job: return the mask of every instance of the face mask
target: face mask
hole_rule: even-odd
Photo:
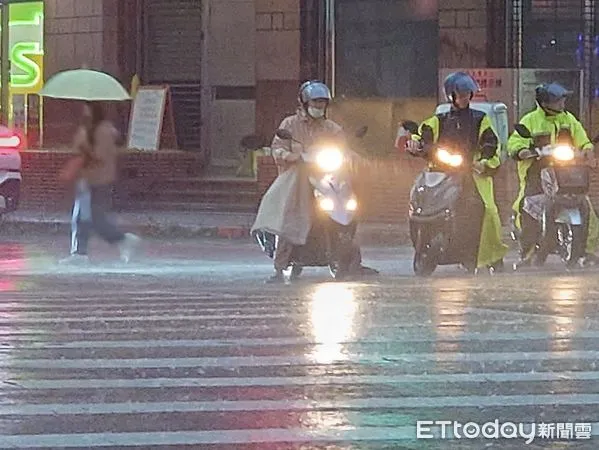
[[[309,107],[308,110],[308,114],[313,118],[318,119],[324,117],[325,113],[325,111],[326,110],[317,108],[311,107]]]

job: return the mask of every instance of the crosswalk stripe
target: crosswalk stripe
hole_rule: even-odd
[[[303,365],[313,362],[314,358],[309,355],[300,356],[232,356],[210,357],[168,358],[134,358],[112,359],[108,358],[86,359],[12,359],[8,361],[0,361],[0,368],[38,368],[42,369],[61,368],[83,369],[88,368],[160,368],[183,367],[253,367]],[[418,353],[371,355],[358,356],[354,355],[348,355],[338,358],[341,361],[363,364],[373,364],[400,362],[411,362],[415,363],[428,361],[439,362],[514,362],[518,361],[585,360],[596,361],[599,357],[599,351],[558,351],[556,352],[520,352],[458,353],[445,352],[441,353]]]
[[[295,410],[308,411],[362,409],[370,409],[375,408],[388,409],[464,407],[504,407],[548,405],[561,406],[599,405],[599,394],[565,394],[559,395],[548,394],[544,395],[514,395],[426,397],[378,398],[374,397],[334,401],[326,400],[248,400],[238,401],[228,400],[224,401],[186,402],[146,402],[106,403],[11,405],[0,405],[0,416],[10,416],[14,415],[27,416],[35,415],[124,414],[190,412],[270,411],[291,411]]]
[[[52,342],[39,342],[32,338],[18,338],[11,335],[10,339],[11,345],[22,349],[70,349],[93,348],[146,348],[225,347],[272,346],[295,345],[312,345],[328,343],[324,340],[310,339],[304,336],[272,337],[266,336],[259,338],[233,339],[229,338],[215,339],[167,339],[159,340],[155,339],[139,340],[95,340]],[[506,333],[465,333],[440,339],[436,336],[408,335],[403,338],[397,334],[385,337],[356,339],[337,342],[339,344],[359,344],[363,346],[374,344],[405,344],[457,342],[493,342],[531,340],[550,342],[561,339],[576,340],[599,338],[599,332],[587,331],[572,333],[559,333],[551,334],[539,332],[504,334]]]
[[[580,372],[508,372],[429,374],[424,375],[404,374],[395,376],[375,375],[370,376],[366,375],[323,376],[283,377],[228,377],[206,378],[161,378],[139,379],[41,379],[5,380],[6,385],[30,390],[111,389],[134,388],[168,388],[191,387],[245,387],[335,385],[400,385],[417,383],[430,384],[435,383],[534,382],[559,381],[599,381],[599,372]]]
[[[44,448],[101,447],[120,446],[135,447],[165,445],[206,445],[288,443],[323,442],[339,443],[350,442],[385,442],[415,440],[416,436],[416,427],[410,426],[400,426],[398,427],[370,427],[357,429],[308,431],[300,429],[271,429],[181,432],[108,433],[64,434],[13,436],[7,436],[4,443],[6,449],[19,448]],[[598,436],[599,423],[591,423],[592,429],[591,436]],[[525,446],[522,437],[514,442]],[[536,438],[535,443],[543,442],[543,439]],[[587,441],[579,440],[581,444]]]

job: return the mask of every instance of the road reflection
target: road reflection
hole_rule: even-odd
[[[580,285],[580,280],[557,277],[553,277],[548,280],[549,307],[550,313],[554,319],[549,322],[549,332],[552,337],[550,340],[550,349],[553,351],[567,351],[572,350],[572,339],[575,335],[577,330],[577,319],[584,319],[582,304],[584,291],[584,287]]]
[[[313,339],[316,343],[314,350],[309,357],[319,364],[328,364],[349,358],[343,344],[354,338],[355,321],[358,309],[355,299],[354,291],[348,285],[336,283],[326,283],[316,286],[311,298],[310,309],[310,319]]]
[[[460,347],[460,342],[456,339],[467,331],[467,323],[466,310],[469,298],[472,294],[471,287],[471,281],[466,279],[452,279],[450,287],[447,280],[439,280],[435,282],[433,286],[432,319],[432,324],[436,338],[433,351],[438,353],[447,352],[458,352]]]

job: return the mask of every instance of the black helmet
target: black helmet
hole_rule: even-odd
[[[535,90],[536,98],[537,103],[542,106],[544,104],[553,103],[562,99],[573,93],[568,90],[558,83],[553,83],[547,83],[537,86]]]

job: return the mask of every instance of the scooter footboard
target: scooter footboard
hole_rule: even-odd
[[[412,215],[409,220],[414,223],[421,224],[425,225],[426,223],[431,225],[448,220],[450,220],[451,214],[444,211],[436,214],[424,216],[425,215]]]

